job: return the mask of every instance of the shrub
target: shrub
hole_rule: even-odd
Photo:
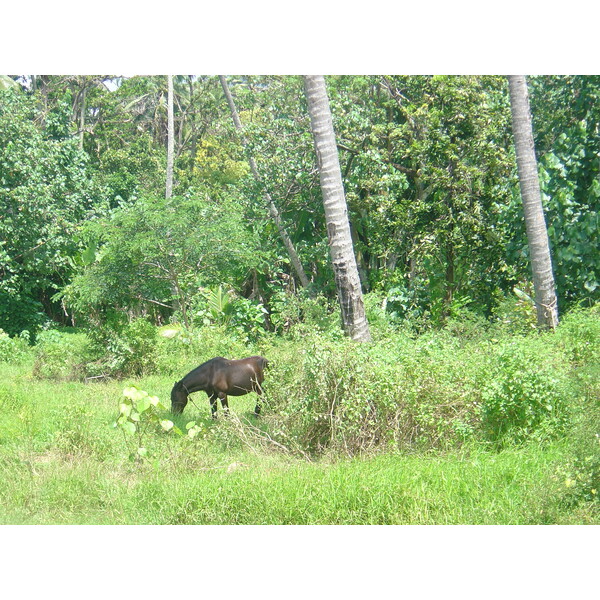
[[[340,330],[340,321],[338,309],[332,307],[329,301],[324,296],[310,297],[304,292],[297,294],[278,292],[271,297],[270,304],[271,309],[270,319],[276,333],[287,335],[297,338],[312,333],[324,333],[335,336]]]
[[[23,331],[17,336],[11,337],[4,331],[0,328],[0,362],[17,363],[30,354],[29,345],[30,336],[28,331]]]
[[[520,335],[532,333],[536,330],[537,324],[537,319],[534,302],[530,295],[517,288],[514,288],[515,295],[507,297],[498,302],[497,306],[493,309],[493,320],[504,332],[514,335]],[[528,292],[533,293],[527,285],[522,285]]]
[[[568,313],[562,318],[556,333],[556,342],[567,352],[569,360],[576,365],[581,365],[591,363],[600,363],[600,303],[591,309],[576,309]]]
[[[39,378],[61,380],[73,380],[82,379],[85,375],[85,367],[89,357],[89,340],[85,334],[78,334],[56,330],[49,330],[38,333],[35,349],[35,360],[33,368],[33,375]]]
[[[444,449],[456,448],[467,442],[485,441],[498,447],[532,440],[546,440],[564,434],[570,421],[573,401],[583,393],[587,379],[575,386],[576,377],[552,332],[521,337],[495,337],[477,324],[479,319],[471,319],[461,328],[452,320],[447,328],[413,337],[398,330],[370,344],[356,344],[345,338],[338,339],[321,334],[306,334],[301,340],[291,339],[278,343],[265,386],[273,417],[273,429],[280,431],[282,444],[286,436],[308,452],[319,453],[331,450],[354,454],[377,448]]]
[[[563,432],[567,423],[567,408],[569,395],[564,364],[556,364],[560,357],[554,356],[543,347],[545,337],[537,345],[531,341],[518,343],[517,341],[509,342],[499,348],[482,390],[482,431],[485,439],[501,445],[507,442],[523,442],[542,429],[553,435]]]
[[[394,340],[360,346],[346,339],[333,340],[318,336],[307,336],[303,341],[303,350],[298,354],[297,344],[291,344],[273,365],[265,389],[273,410],[278,416],[275,428],[309,452],[320,453],[326,450],[341,451],[350,455],[378,448],[420,447],[425,449],[457,446],[473,436],[478,416],[476,398],[477,376],[459,360],[464,358],[458,349],[437,348],[427,339],[413,340],[399,333]]]
[[[119,377],[128,376],[139,376],[152,373],[156,367],[156,352],[158,340],[158,329],[145,319],[140,318],[133,321],[124,323],[114,320],[89,331],[91,350],[94,359],[87,367],[87,374],[92,375],[107,375]]]

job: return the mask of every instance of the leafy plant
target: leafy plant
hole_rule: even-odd
[[[9,336],[6,332],[0,329],[0,362],[7,362],[14,363],[18,362],[29,354],[29,346],[30,336],[28,331],[23,331],[17,336],[13,337]]]
[[[115,376],[140,375],[154,371],[156,361],[156,352],[158,337],[158,329],[146,319],[137,319],[127,323],[117,317],[106,323],[90,330],[88,334],[91,340],[91,352],[94,359],[87,367],[89,373],[93,375],[101,374]]]
[[[200,311],[197,316],[204,316],[204,321],[206,325],[211,322],[226,325],[229,323],[233,310],[233,306],[228,293],[223,291],[223,287],[220,285],[215,288],[203,290],[202,294],[206,302],[206,308],[204,312]]]
[[[197,321],[201,320],[203,325],[218,325],[233,329],[246,341],[256,341],[266,330],[265,316],[268,312],[261,303],[236,295],[232,290],[228,292],[224,291],[223,286],[219,285],[218,287],[202,290],[200,303],[201,307],[197,309],[195,315]]]
[[[145,442],[149,431],[159,429],[167,433],[172,432],[178,435],[182,435],[181,430],[170,420],[161,418],[161,411],[167,410],[157,397],[149,395],[146,391],[140,389],[135,386],[130,386],[123,390],[123,398],[119,404],[119,414],[113,426],[123,432],[125,442],[130,452],[130,460],[140,460],[148,456],[149,452]]]
[[[502,444],[508,441],[521,442],[528,439],[545,425],[553,435],[563,432],[568,420],[566,409],[567,390],[564,381],[564,374],[553,369],[551,365],[541,362],[541,357],[529,354],[515,343],[500,349],[494,368],[483,388],[481,409],[482,427],[485,437],[495,443]]]
[[[85,334],[68,332],[55,329],[40,331],[37,337],[37,342],[35,346],[35,360],[33,368],[33,373],[36,377],[44,379],[67,380],[74,380],[83,379],[86,374],[86,365],[90,357],[90,350],[89,339]]]

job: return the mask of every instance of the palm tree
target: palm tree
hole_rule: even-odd
[[[547,231],[542,204],[533,136],[531,115],[525,76],[509,76],[512,123],[519,179],[524,212],[533,279],[538,326],[542,328],[555,328],[558,324],[557,300]]]
[[[371,339],[368,323],[365,314],[360,281],[352,241],[349,220],[329,102],[323,76],[304,76],[304,83],[320,177],[331,258],[334,272],[337,294],[341,309],[342,321],[345,332],[355,341],[367,341]]]
[[[174,150],[174,122],[173,99],[174,92],[173,89],[173,76],[168,74],[168,95],[167,99],[168,117],[168,125],[167,158],[166,191],[166,198],[170,198],[172,194],[173,182]]]

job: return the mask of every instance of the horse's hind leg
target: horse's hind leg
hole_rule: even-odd
[[[254,410],[254,414],[255,416],[259,416],[261,411],[262,405],[262,397],[261,393],[257,391],[257,402]]]
[[[210,396],[209,394],[209,398],[211,409],[211,415],[213,419],[217,419],[217,394],[211,394]]]

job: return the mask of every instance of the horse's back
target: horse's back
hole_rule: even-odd
[[[240,359],[229,359],[222,357],[215,357],[203,363],[188,373],[179,383],[189,388],[205,389],[210,392],[215,389],[221,392],[235,395],[239,392],[246,393],[250,391],[256,391],[256,384],[261,384],[264,380],[264,370],[268,363],[267,359],[259,355]]]

